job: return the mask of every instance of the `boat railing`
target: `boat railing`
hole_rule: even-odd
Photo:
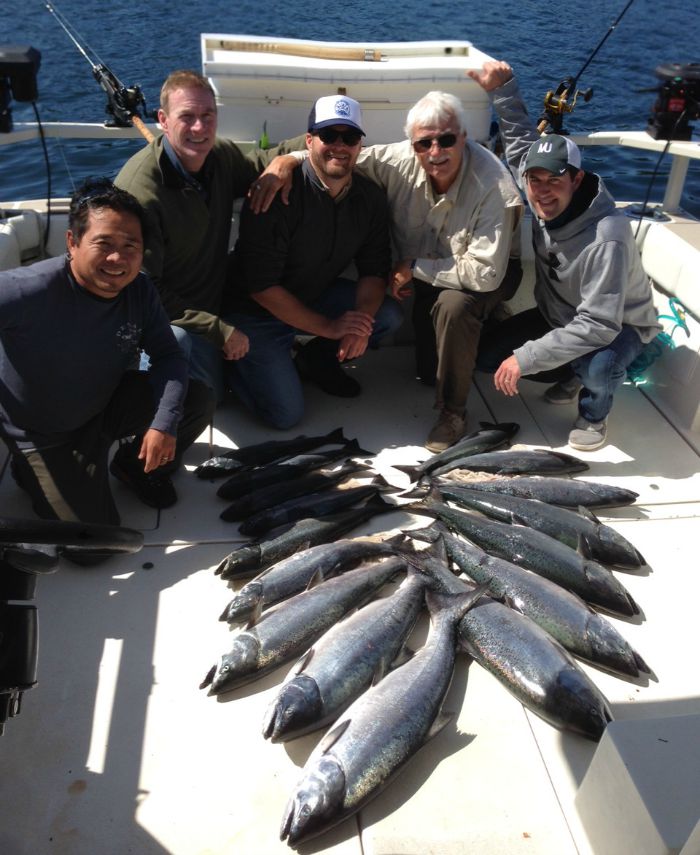
[[[571,138],[580,146],[607,146],[637,149],[660,154],[664,151],[671,159],[671,165],[664,192],[662,208],[666,213],[677,213],[681,211],[680,201],[689,166],[691,160],[700,160],[700,143],[691,141],[653,139],[646,131],[625,131],[612,130],[580,134],[572,134]],[[100,141],[138,139],[143,137],[135,127],[109,127],[99,123],[59,122],[44,122],[40,127],[36,122],[16,123],[9,133],[0,133],[0,146],[27,142],[38,139],[42,132],[45,137],[66,140],[95,140]],[[255,139],[237,141],[244,150],[257,144]],[[147,129],[156,135],[159,131],[159,124],[146,124]]]

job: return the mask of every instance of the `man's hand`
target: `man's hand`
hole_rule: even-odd
[[[155,429],[151,428],[144,435],[138,457],[139,459],[144,461],[144,471],[148,473],[167,463],[171,462],[175,458],[176,442],[175,437],[171,435]]]
[[[237,360],[245,356],[249,349],[249,340],[246,334],[234,329],[229,337],[224,344],[222,348],[224,359],[229,360]]]
[[[340,341],[337,353],[339,362],[358,358],[364,354],[367,348],[369,336],[346,335]]]
[[[401,301],[412,294],[410,284],[413,278],[413,271],[411,267],[413,259],[405,259],[398,263],[394,268],[389,276],[390,292],[395,299]]]
[[[477,83],[486,91],[492,91],[503,85],[514,76],[511,66],[507,63],[503,61],[486,61],[481,70],[467,70],[466,74]]]
[[[349,310],[337,318],[333,319],[328,319],[328,326],[323,336],[330,339],[341,340],[348,336],[352,336],[368,339],[372,332],[373,328],[374,320],[373,316],[365,312],[354,310]]]
[[[497,390],[509,396],[513,396],[518,394],[517,384],[521,376],[521,371],[515,356],[511,356],[504,360],[494,374],[494,384]]]
[[[284,205],[288,204],[289,196],[292,185],[293,170],[301,164],[297,158],[287,155],[279,155],[274,158],[250,188],[247,195],[249,200],[251,210],[256,214],[263,213],[268,210],[277,192],[281,192],[281,198]]]

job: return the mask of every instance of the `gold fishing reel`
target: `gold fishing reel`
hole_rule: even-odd
[[[584,102],[588,102],[593,95],[593,89],[581,90],[576,89],[576,82],[574,78],[567,78],[561,82],[555,91],[549,90],[544,97],[544,111],[538,123],[537,129],[540,134],[546,133],[548,126],[553,133],[562,133],[564,114],[573,112],[579,96],[583,98]]]

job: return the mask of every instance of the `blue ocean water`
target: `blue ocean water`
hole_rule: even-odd
[[[238,33],[342,41],[383,41],[467,38],[487,54],[509,61],[513,65],[532,113],[539,114],[544,93],[569,76],[576,75],[626,6],[625,0],[588,0],[583,4],[551,3],[546,0],[476,0],[460,3],[450,0],[363,0],[331,6],[311,0],[289,0],[279,7],[254,0],[206,0],[196,3],[173,0],[57,0],[58,10],[79,35],[79,41],[127,85],[140,84],[150,107],[156,108],[160,84],[169,71],[177,67],[201,68],[199,37],[202,32]],[[579,105],[565,123],[571,133],[619,128],[644,130],[654,99],[655,67],[664,62],[700,62],[700,5],[692,0],[634,0],[578,82],[580,87],[594,89],[591,102]],[[89,64],[65,34],[43,0],[2,0],[1,44],[32,45],[41,52],[39,108],[42,120],[101,121],[104,117],[105,96],[93,78]],[[114,174],[138,144],[126,142],[117,147],[91,142],[63,145],[51,141],[53,195],[65,195],[86,175]],[[620,198],[642,198],[657,162],[657,156],[642,152],[587,149],[584,166],[602,174],[614,194]],[[41,197],[47,192],[39,143],[33,142],[0,149],[0,200],[23,196]],[[681,204],[700,217],[700,163],[693,161]],[[662,161],[650,199],[660,200],[670,161]],[[14,104],[13,113],[15,122],[35,120],[29,106]],[[692,139],[700,139],[700,121]]]

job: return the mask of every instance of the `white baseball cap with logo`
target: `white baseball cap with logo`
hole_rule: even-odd
[[[326,127],[338,125],[345,125],[357,129],[364,137],[365,133],[362,127],[362,114],[360,104],[355,100],[347,96],[333,95],[319,98],[310,112],[308,122],[308,129],[310,133]]]

